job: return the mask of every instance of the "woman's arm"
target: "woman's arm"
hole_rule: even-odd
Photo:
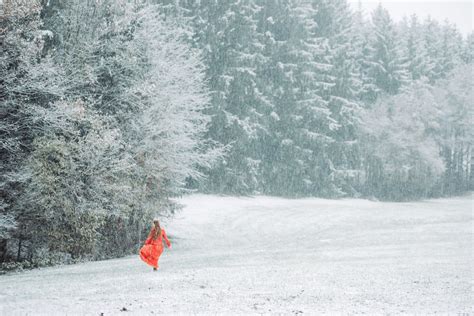
[[[167,237],[166,233],[164,229],[162,229],[162,235],[165,241],[168,248],[171,248],[171,244],[168,238]]]

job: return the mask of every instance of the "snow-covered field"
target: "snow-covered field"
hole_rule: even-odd
[[[173,249],[162,254],[159,272],[154,272],[135,255],[126,258],[36,270],[0,276],[0,314],[5,315],[68,315],[85,314],[89,315],[214,314],[281,314],[285,315],[348,314],[473,314],[473,240],[472,196],[407,203],[385,203],[362,200],[286,199],[265,197],[241,198],[194,195],[180,200],[187,207],[173,220],[163,225],[172,239]]]

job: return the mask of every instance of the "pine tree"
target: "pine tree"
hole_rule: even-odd
[[[455,25],[450,24],[447,20],[442,26],[441,41],[441,51],[440,62],[442,77],[444,77],[452,70],[461,64],[461,58],[462,48],[463,42],[462,37]]]
[[[461,56],[462,60],[467,64],[472,63],[474,60],[474,32],[470,32],[467,36],[463,43],[462,51]]]
[[[355,152],[349,153],[356,144],[352,141],[354,125],[350,120],[351,113],[359,106],[354,102],[349,101],[357,98],[360,83],[357,73],[357,66],[353,52],[351,39],[349,34],[351,30],[350,13],[344,0],[335,4],[323,1],[293,2],[288,0],[262,4],[264,8],[259,20],[259,32],[264,39],[266,62],[262,70],[261,77],[265,78],[265,94],[269,96],[271,107],[269,130],[271,134],[264,146],[266,155],[264,172],[268,192],[274,194],[337,196],[353,190],[347,182],[348,169],[353,167]],[[334,24],[328,23],[335,18]],[[341,60],[345,61],[339,66]]]
[[[352,17],[353,25],[351,37],[357,69],[357,73],[360,81],[359,100],[364,104],[368,104],[375,101],[380,91],[375,82],[375,78],[371,77],[370,56],[372,52],[370,47],[371,29],[369,22],[364,17],[362,9],[359,2],[359,8],[354,12]]]
[[[315,36],[327,39],[326,58],[331,65],[331,69],[329,79],[334,85],[330,90],[322,94],[324,99],[328,101],[328,107],[331,111],[331,117],[338,123],[333,125],[331,136],[335,141],[329,148],[328,152],[333,166],[333,195],[357,194],[354,185],[359,174],[360,162],[358,158],[358,142],[356,138],[357,125],[356,114],[359,110],[358,100],[361,92],[362,84],[359,73],[357,47],[357,40],[353,38],[353,29],[352,14],[345,0],[337,1],[312,1],[317,13],[314,19],[317,24]]]
[[[401,40],[403,44],[402,54],[407,64],[407,69],[410,75],[410,81],[418,80],[429,77],[434,67],[434,63],[427,51],[424,41],[422,30],[422,25],[420,24],[416,15],[412,15],[408,22],[405,18],[398,27],[398,36]]]
[[[369,72],[378,88],[383,92],[390,94],[394,94],[398,93],[401,86],[406,83],[408,79],[408,75],[406,71],[406,66],[403,62],[399,45],[398,44],[394,25],[387,11],[379,4],[372,14],[372,35],[370,43]]]
[[[258,65],[262,59],[262,47],[258,40],[255,17],[260,9],[252,0],[232,1],[221,3],[214,1],[201,1],[194,10],[194,27],[196,31],[195,40],[199,48],[203,49],[203,56],[208,67],[207,74],[211,91],[211,106],[207,112],[213,116],[207,136],[220,143],[229,146],[227,157],[217,167],[209,171],[209,178],[207,182],[207,190],[222,192],[243,193],[251,193],[258,189],[260,176],[259,143],[262,136],[266,133],[262,118],[262,112],[266,107],[266,102],[260,90],[260,84],[256,73]]]
[[[441,32],[441,28],[438,22],[430,17],[427,17],[423,24],[423,34],[425,49],[427,52],[429,57],[433,64],[433,66],[428,74],[428,79],[429,77],[431,83],[434,83],[437,79],[442,78],[443,74],[442,71],[441,58],[442,54],[441,47],[441,41],[440,36]]]
[[[268,133],[264,135],[262,143],[262,159],[263,163],[262,174],[265,192],[272,194],[280,194],[293,195],[301,192],[305,184],[302,180],[305,176],[304,164],[301,159],[303,150],[298,141],[298,135],[295,129],[300,123],[300,117],[297,113],[298,89],[296,88],[298,80],[298,64],[302,55],[300,50],[303,44],[299,33],[301,24],[298,20],[296,13],[297,7],[293,1],[261,1],[257,4],[262,8],[258,15],[258,35],[264,48],[263,52],[264,58],[257,69],[257,74],[261,79],[262,93],[265,97],[267,108],[264,112],[266,117],[265,125],[268,129]]]
[[[289,16],[292,20],[289,39],[284,45],[286,56],[280,66],[291,83],[284,91],[286,95],[280,100],[286,102],[280,105],[275,104],[275,109],[283,109],[288,112],[283,114],[276,113],[281,120],[280,124],[284,128],[280,143],[282,155],[287,165],[282,164],[280,170],[276,170],[280,177],[287,180],[287,185],[293,193],[306,195],[313,194],[329,195],[334,193],[332,178],[333,168],[331,158],[328,154],[327,147],[335,141],[329,135],[338,123],[330,117],[331,113],[328,107],[328,101],[321,97],[336,85],[330,81],[332,66],[327,59],[328,42],[326,38],[317,37],[315,32],[317,25],[313,19],[317,12],[311,2],[293,3]]]

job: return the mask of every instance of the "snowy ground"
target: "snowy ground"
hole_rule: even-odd
[[[473,313],[472,195],[461,198],[431,200],[413,203],[384,203],[361,200],[339,200],[308,199],[292,200],[265,197],[239,198],[195,195],[180,201],[187,206],[172,222],[167,223],[165,227],[173,242],[173,250],[164,252],[158,272],[154,272],[135,256],[113,260],[50,268],[0,276],[0,315],[70,314],[106,315],[197,314],[281,314],[285,315],[318,314],[424,314],[447,313],[456,315]]]

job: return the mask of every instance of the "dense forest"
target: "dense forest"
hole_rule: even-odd
[[[473,70],[474,34],[463,37],[453,24],[412,16],[396,23],[381,5],[369,15],[351,8],[345,0],[172,0],[3,0],[0,28],[1,55],[0,126],[1,143],[0,214],[0,262],[5,269],[120,256],[136,250],[153,215],[170,216],[179,206],[171,199],[187,192],[245,195],[261,194],[290,197],[359,197],[398,201],[460,194],[473,189],[472,160]]]

